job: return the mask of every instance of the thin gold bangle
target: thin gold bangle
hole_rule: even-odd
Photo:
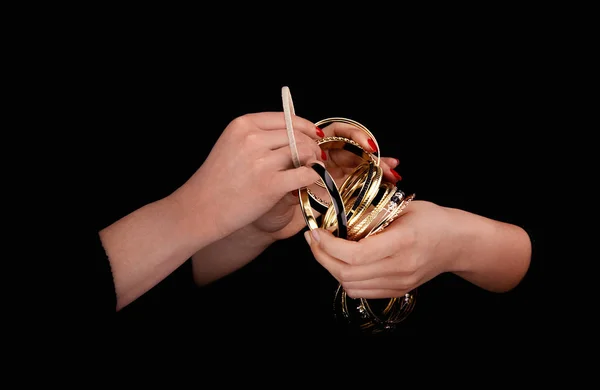
[[[380,166],[380,149],[376,139],[369,129],[362,124],[356,121],[347,118],[341,117],[329,117],[331,118],[326,118],[319,121],[315,124],[318,127],[322,127],[327,124],[338,122],[352,125],[358,128],[365,133],[372,139],[376,146],[376,152],[375,152],[377,156],[376,165]]]

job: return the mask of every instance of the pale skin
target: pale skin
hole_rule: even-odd
[[[297,116],[292,119],[302,167],[293,168],[283,113],[279,112],[246,114],[235,119],[225,129],[206,160],[190,179],[170,195],[138,209],[99,232],[100,238],[111,264],[117,298],[116,310],[120,310],[145,293],[193,256],[194,274],[199,284],[209,283],[229,273],[250,261],[276,240],[296,234],[302,227],[290,192],[314,183],[320,177],[308,166],[313,163],[323,163],[324,157],[315,140],[324,135],[312,122]],[[384,164],[388,177],[393,177],[389,166]]]
[[[274,242],[295,235],[305,226],[297,200],[291,192],[314,183],[319,176],[307,165],[327,161],[327,166],[337,182],[343,180],[355,162],[331,150],[324,157],[314,141],[320,137],[334,134],[354,139],[368,151],[373,151],[364,133],[336,126],[325,128],[323,134],[308,120],[294,116],[294,126],[302,167],[293,168],[283,116],[282,112],[245,115],[232,121],[224,131],[205,162],[191,178],[172,194],[137,210],[101,231],[100,235],[112,268],[117,296],[117,310],[122,309],[162,280],[192,256],[194,279],[198,285],[206,285],[246,265]],[[325,231],[317,232],[320,239],[311,238],[311,249],[317,260],[354,295],[367,298],[397,296],[444,272],[453,272],[484,289],[500,292],[509,290],[519,283],[528,268],[531,251],[529,237],[521,228],[458,210],[445,208],[426,202],[414,201],[403,216],[378,235],[355,243],[335,238]],[[388,181],[396,182],[399,178],[395,170],[399,160],[383,157],[381,166]]]
[[[246,226],[227,237],[208,246],[199,251],[192,257],[195,283],[199,285],[207,285],[246,265],[276,241],[290,237],[296,234],[306,226],[298,202],[298,197],[293,194],[288,194],[267,213],[251,224]],[[327,169],[339,185],[359,162],[359,158],[345,151],[329,150],[323,158],[327,163]],[[365,133],[353,126],[339,123],[334,123],[322,129],[324,136],[339,136],[353,139],[369,152],[375,152],[369,137]],[[384,178],[391,182],[397,182],[400,177],[394,169],[400,164],[397,159],[389,157],[383,157],[380,164],[384,173]],[[326,191],[311,184],[310,188],[324,199]]]
[[[520,227],[487,218],[461,210],[443,207],[426,201],[413,201],[401,217],[388,226],[383,232],[355,242],[341,239],[320,228],[304,234],[315,257],[342,285],[351,298],[388,298],[401,296],[442,273],[451,272],[483,289],[493,292],[507,292],[519,284],[530,266],[531,244],[528,234]]]

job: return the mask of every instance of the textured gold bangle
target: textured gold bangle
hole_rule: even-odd
[[[391,198],[393,197],[397,190],[395,186],[389,183],[384,183],[385,191],[380,201],[368,215],[362,220],[358,223],[353,224],[349,229],[348,234],[348,239],[352,240],[357,241],[365,237],[367,235],[365,233],[374,220],[379,216],[381,212],[388,204]]]
[[[388,217],[378,226],[373,229],[370,235],[376,234],[380,232],[384,229],[391,223],[405,210],[408,205],[414,198],[416,194],[411,194],[402,200],[402,203],[395,208],[389,217]]]
[[[376,159],[376,165],[379,166],[380,164],[380,149],[376,139],[369,129],[362,124],[356,121],[347,118],[341,117],[332,117],[323,119],[314,124],[318,127],[322,127],[328,124],[335,123],[337,122],[351,125],[356,127],[367,134],[373,141],[375,143],[377,151],[375,152],[377,156]]]
[[[374,230],[375,230],[389,219],[396,209],[396,207],[400,205],[404,199],[405,195],[404,192],[394,187],[394,192],[388,193],[388,197],[385,204],[380,203],[383,207],[378,212],[377,216],[369,222],[369,226],[365,228],[365,232],[370,226],[370,228],[366,236],[368,236],[372,234]]]
[[[377,157],[367,151],[359,144],[355,141],[351,139],[343,137],[335,136],[331,136],[316,140],[317,145],[323,150],[343,149],[359,157],[365,161],[373,161],[377,165],[379,165],[379,161]],[[320,187],[324,188],[324,183],[320,179],[315,183]]]

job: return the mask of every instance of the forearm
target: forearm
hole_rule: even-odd
[[[202,286],[211,283],[241,268],[262,253],[266,248],[272,244],[275,240],[265,233],[260,231],[250,224],[226,237],[203,248],[193,255],[193,270],[195,283]]]
[[[517,226],[490,219],[464,211],[455,209],[447,209],[454,214],[455,227],[460,231],[461,249],[454,268],[454,273],[468,281],[484,289],[494,292],[506,292],[517,286],[524,276],[529,268],[531,255],[531,244],[530,239],[526,231]]]
[[[142,295],[157,284],[192,256],[198,249],[216,239],[210,231],[198,232],[185,219],[186,214],[183,209],[173,197],[168,197],[151,203],[135,211],[104,229],[99,234],[111,265],[117,298],[117,310],[121,309]]]

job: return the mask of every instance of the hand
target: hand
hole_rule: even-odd
[[[298,233],[306,225],[298,203],[298,196],[297,191],[292,191],[292,193],[286,196],[264,215],[253,223],[260,230],[268,234],[275,240],[285,239]],[[360,158],[349,152],[341,150],[322,151],[321,158],[325,163],[327,169],[339,186],[360,162]],[[323,137],[336,136],[348,138],[358,142],[366,151],[375,152],[375,144],[366,133],[351,125],[337,122],[318,130],[318,134]],[[395,183],[402,178],[394,169],[400,163],[396,158],[381,158],[381,164],[384,174],[384,179]],[[308,187],[322,199],[327,199],[327,191],[313,184]]]
[[[441,273],[454,271],[464,243],[453,222],[452,211],[432,203],[423,201],[413,201],[399,218],[393,222],[382,232],[356,242],[338,238],[321,228],[305,234],[314,256],[341,284],[351,298],[365,298],[370,299],[399,297],[425,283]]]
[[[294,169],[283,112],[264,112],[238,117],[227,126],[204,163],[196,172],[174,195],[177,200],[190,215],[191,229],[197,229],[203,225],[213,226],[216,232],[214,239],[218,240],[251,223],[274,207],[290,191],[309,185],[319,179],[318,173],[306,166]],[[306,119],[294,116],[293,123],[297,145],[302,165],[321,160],[321,151],[315,141],[318,137],[317,127]]]
[[[340,184],[354,169],[361,162],[360,157],[346,151],[340,150],[328,150],[327,153],[326,165],[327,169],[334,179],[336,179],[336,183]],[[377,152],[376,144],[367,134],[358,128],[352,125],[339,122],[334,122],[323,129],[324,137],[337,136],[352,139],[361,145],[367,151],[373,153]],[[380,165],[383,171],[384,180],[395,183],[402,179],[400,175],[394,170],[399,164],[399,160],[391,157],[382,157]]]

